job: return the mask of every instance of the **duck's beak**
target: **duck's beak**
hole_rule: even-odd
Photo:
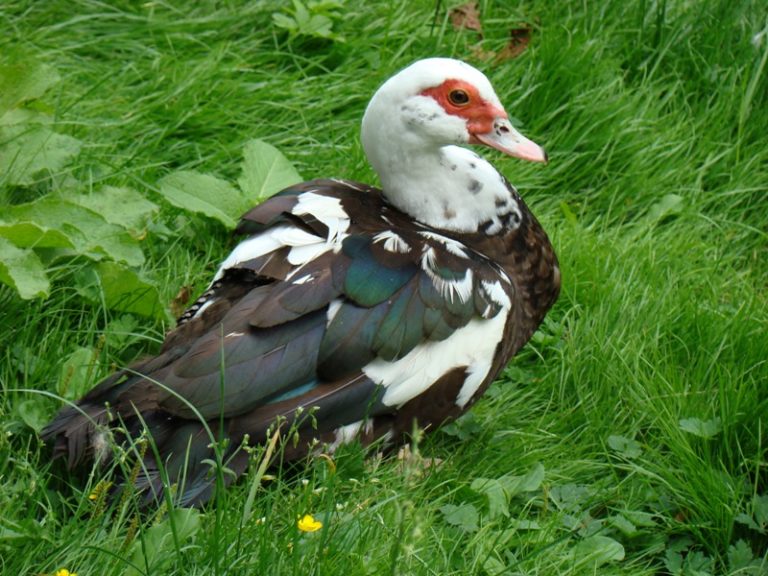
[[[485,133],[472,133],[470,143],[483,144],[500,151],[510,156],[530,161],[547,163],[548,158],[544,149],[518,132],[511,124],[507,118],[499,116],[494,119],[491,130]]]

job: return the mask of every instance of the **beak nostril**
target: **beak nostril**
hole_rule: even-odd
[[[505,133],[509,133],[510,131],[509,127],[503,125],[498,128],[500,132]]]

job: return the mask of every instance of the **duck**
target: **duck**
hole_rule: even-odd
[[[122,476],[146,502],[160,502],[170,493],[181,506],[200,506],[247,470],[252,446],[263,445],[277,433],[285,461],[296,461],[358,440],[362,445],[395,446],[404,444],[415,428],[430,431],[459,417],[472,406],[536,330],[559,295],[560,275],[557,258],[547,234],[508,179],[469,146],[484,146],[522,160],[547,163],[545,150],[516,130],[487,77],[472,65],[452,58],[428,58],[414,62],[385,81],[371,98],[362,118],[361,144],[381,184],[380,188],[345,179],[316,179],[288,187],[245,213],[234,232],[242,238],[221,264],[204,293],[181,315],[157,354],[114,372],[76,402],[61,408],[41,435],[70,469],[87,466],[107,469],[126,457],[134,461],[134,473]],[[223,479],[214,471],[216,460],[228,469]]]

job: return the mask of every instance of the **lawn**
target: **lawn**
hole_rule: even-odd
[[[448,12],[455,4],[425,1],[292,3],[245,0],[129,2],[9,0],[0,5],[0,482],[0,574],[51,575],[64,568],[81,576],[113,574],[340,574],[445,575],[590,574],[755,575],[768,573],[768,356],[768,11],[761,0],[480,1],[482,31],[456,28]],[[369,454],[357,445],[297,466],[260,467],[266,450],[254,450],[252,472],[203,511],[166,508],[138,516],[130,498],[108,503],[100,470],[72,477],[53,464],[36,434],[65,398],[75,398],[116,367],[157,350],[176,310],[204,289],[218,262],[232,246],[228,225],[246,200],[234,186],[250,168],[242,153],[257,139],[278,148],[305,179],[332,176],[375,182],[359,143],[358,126],[368,98],[384,79],[415,59],[435,54],[465,59],[486,72],[519,128],[549,151],[548,166],[530,165],[483,150],[518,188],[551,235],[562,265],[563,294],[539,331],[469,415],[433,434],[414,437],[410,459]],[[221,206],[190,210],[168,184],[181,173],[222,191]],[[309,513],[323,526],[315,532],[299,531],[297,519]],[[520,54],[505,51],[512,29]],[[126,304],[125,291],[144,295]],[[302,21],[303,11],[326,20]]]

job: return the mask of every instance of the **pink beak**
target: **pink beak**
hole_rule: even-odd
[[[498,117],[494,120],[492,130],[484,134],[472,134],[472,141],[483,144],[500,151],[507,155],[525,160],[547,163],[548,159],[546,152],[541,147],[518,132],[511,124],[508,119],[502,117]]]

